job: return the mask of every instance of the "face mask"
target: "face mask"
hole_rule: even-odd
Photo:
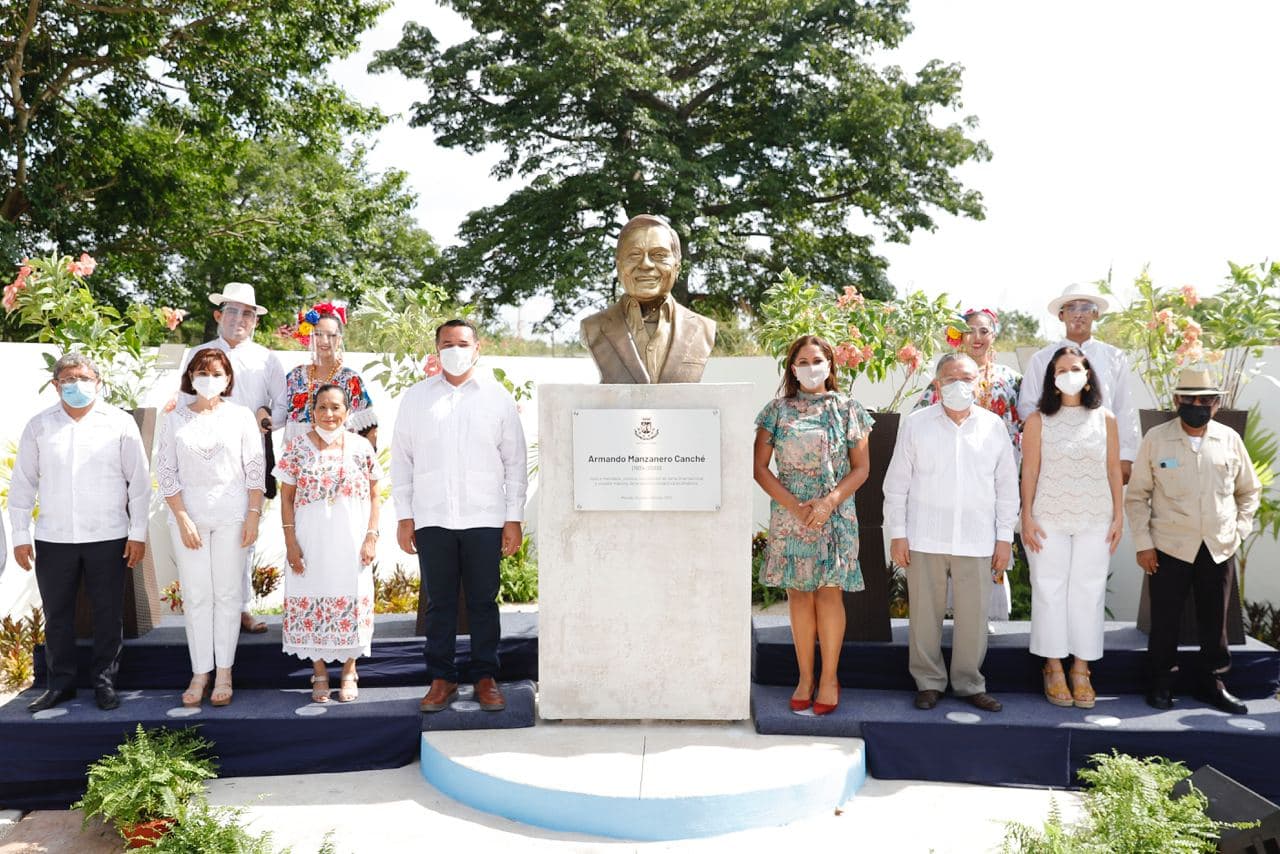
[[[968,410],[974,401],[974,387],[973,383],[961,380],[956,380],[942,386],[942,403],[947,408],[955,411]]]
[[[97,382],[88,380],[82,380],[60,387],[60,397],[69,406],[73,408],[84,408],[93,403],[97,396]]]
[[[1079,371],[1072,371],[1059,374],[1055,376],[1055,385],[1059,391],[1067,395],[1074,395],[1079,393],[1087,382],[1087,373]]]
[[[202,376],[192,377],[192,385],[196,393],[200,398],[208,400],[220,396],[226,389],[228,382],[225,376]]]
[[[793,372],[803,389],[821,389],[825,387],[825,382],[830,372],[829,363],[824,362],[808,365],[793,365]]]
[[[315,426],[314,429],[321,439],[327,444],[332,444],[344,433],[344,429],[340,427],[336,429],[330,430]]]
[[[1186,425],[1192,428],[1199,428],[1205,426],[1211,418],[1211,406],[1183,403],[1177,409],[1180,418]]]
[[[464,374],[471,368],[475,361],[473,347],[452,347],[440,351],[438,355],[442,369],[451,376],[460,376]]]

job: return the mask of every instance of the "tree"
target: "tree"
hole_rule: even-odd
[[[0,251],[13,258],[55,245],[112,259],[94,286],[119,300],[165,287],[172,237],[231,182],[241,145],[272,133],[335,150],[345,132],[371,129],[381,117],[349,101],[324,75],[329,60],[353,50],[359,34],[373,24],[386,2],[375,0],[22,0],[7,4],[0,16]]]
[[[1043,346],[1046,342],[1041,333],[1039,320],[1030,313],[1018,310],[1000,311],[999,324],[1001,328],[996,340],[998,344],[1011,345],[1028,345]]]
[[[869,296],[887,296],[886,261],[874,252],[876,237],[905,242],[915,229],[933,229],[932,209],[981,218],[981,197],[952,177],[955,166],[990,156],[985,145],[966,136],[973,118],[935,125],[937,115],[960,107],[960,68],[932,60],[911,78],[895,66],[877,67],[877,53],[898,45],[909,32],[905,0],[853,4],[823,0],[562,0],[447,0],[479,34],[445,50],[426,26],[408,24],[397,48],[379,53],[371,70],[395,70],[426,82],[426,99],[414,105],[413,124],[434,129],[439,144],[474,152],[495,144],[505,152],[493,174],[528,181],[502,204],[473,211],[459,229],[463,244],[445,255],[445,283],[491,304],[518,303],[539,292],[553,297],[558,318],[599,301],[613,279],[613,244],[622,221],[642,211],[666,215],[682,234],[686,264],[674,294],[687,304],[692,286],[724,305],[757,305],[764,290],[787,267],[836,289],[853,283]]]

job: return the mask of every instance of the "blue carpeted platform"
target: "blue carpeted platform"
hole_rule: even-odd
[[[842,690],[839,709],[822,718],[791,712],[787,704],[793,687],[752,685],[755,728],[763,734],[860,737],[865,740],[869,774],[880,779],[909,779],[1005,785],[1077,786],[1076,770],[1086,765],[1089,755],[1117,750],[1136,755],[1158,755],[1185,762],[1192,770],[1207,763],[1271,800],[1280,799],[1280,702],[1272,698],[1248,701],[1249,716],[1231,716],[1181,696],[1174,710],[1162,712],[1147,707],[1141,696],[1131,694],[1101,695],[1094,710],[1055,708],[1039,694],[995,693],[1005,706],[1001,713],[982,712],[948,695],[931,711],[913,708],[914,691]]]
[[[39,693],[33,688],[0,708],[0,808],[63,808],[82,795],[87,764],[111,752],[140,724],[144,726],[199,727],[202,735],[214,742],[221,777],[322,773],[401,767],[418,759],[421,733],[426,730],[530,727],[535,723],[534,683],[502,684],[509,704],[503,712],[485,712],[463,698],[450,709],[427,716],[417,710],[423,687],[370,688],[362,678],[358,702],[338,703],[312,704],[308,688],[257,690],[237,688],[232,705],[217,709],[206,704],[195,714],[181,707],[179,690],[124,690],[120,708],[107,712],[97,709],[90,691],[81,691],[77,699],[33,717],[24,706]]]
[[[161,625],[143,637],[126,641],[116,686],[122,689],[185,688],[191,677],[191,667],[181,615],[167,615]],[[425,686],[427,682],[424,656],[425,638],[414,635],[416,616],[409,613],[376,616],[371,657],[360,659],[361,687]],[[261,616],[268,626],[266,634],[240,634],[234,669],[235,684],[247,688],[272,688],[304,682],[311,670],[310,663],[282,652],[280,616]],[[537,613],[503,612],[501,616],[502,635],[499,646],[500,681],[537,680]],[[91,640],[79,641],[79,687],[89,688],[89,671],[92,653]],[[457,638],[457,655],[464,681],[469,681],[470,637],[464,635]],[[35,687],[44,687],[46,679],[43,645],[35,647]]]
[[[892,620],[892,643],[848,642],[843,645],[839,670],[840,682],[843,687],[909,691],[915,691],[908,670],[907,619]],[[1042,691],[1041,659],[1029,654],[1029,622],[1003,622],[995,624],[998,634],[991,635],[983,672],[992,693]],[[1098,693],[1142,693],[1147,685],[1146,636],[1131,623],[1107,622],[1103,659],[1092,666],[1092,681]],[[786,617],[758,616],[753,619],[753,683],[794,687],[799,678],[790,631]],[[1230,691],[1243,698],[1272,697],[1280,687],[1280,652],[1250,637],[1245,644],[1231,647],[1232,669],[1225,680]],[[1183,667],[1179,690],[1189,694],[1195,648],[1183,647],[1179,654]],[[950,659],[951,621],[944,624],[943,653]]]

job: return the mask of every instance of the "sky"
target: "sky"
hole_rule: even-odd
[[[910,73],[934,58],[963,65],[963,114],[978,117],[976,136],[991,146],[992,161],[962,166],[957,176],[984,195],[987,217],[979,222],[937,212],[935,233],[917,232],[909,245],[882,244],[880,250],[890,261],[889,277],[901,291],[947,292],[964,304],[1030,311],[1051,335],[1061,330],[1044,306],[1067,286],[1111,276],[1123,296],[1145,264],[1159,286],[1194,285],[1209,292],[1226,277],[1228,260],[1250,264],[1280,256],[1280,66],[1274,43],[1280,28],[1280,2],[1225,0],[1216,3],[1138,0],[1043,3],[989,0],[915,0],[908,16],[916,29],[888,59]],[[456,242],[455,230],[469,211],[501,202],[517,184],[494,181],[489,172],[497,156],[437,148],[430,129],[408,127],[411,105],[425,94],[423,86],[393,73],[371,76],[365,69],[375,50],[393,47],[407,19],[427,25],[444,45],[468,37],[466,21],[426,0],[399,0],[362,39],[359,52],[331,66],[332,77],[361,102],[376,104],[395,118],[379,133],[370,160],[374,169],[405,169],[419,198],[416,217],[441,245]],[[546,310],[533,303],[507,317],[527,327]]]

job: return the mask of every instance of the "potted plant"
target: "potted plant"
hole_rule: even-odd
[[[86,794],[72,807],[83,811],[85,825],[93,816],[101,816],[114,824],[130,848],[150,846],[177,821],[189,799],[203,794],[203,782],[216,776],[214,763],[206,754],[211,743],[199,736],[194,729],[172,730],[162,728],[148,731],[138,724],[134,735],[121,744],[115,753],[97,761],[88,768]]]
[[[889,617],[889,576],[883,541],[883,479],[895,445],[900,411],[932,381],[928,368],[943,346],[944,331],[955,324],[957,311],[944,294],[932,299],[918,290],[892,301],[867,299],[850,285],[837,293],[784,270],[781,279],[766,292],[758,338],[762,348],[783,363],[790,343],[806,333],[821,336],[834,346],[834,369],[843,389],[849,390],[858,376],[889,383],[894,392],[888,405],[871,413],[875,425],[870,438],[871,472],[854,497],[861,535],[860,558],[865,587],[860,593],[846,594],[846,640],[892,641]]]

